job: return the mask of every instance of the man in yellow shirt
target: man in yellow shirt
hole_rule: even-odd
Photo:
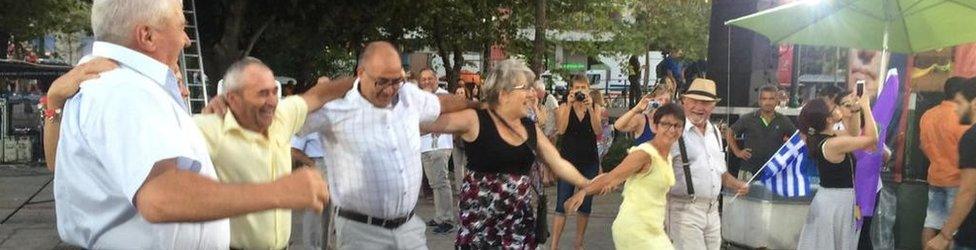
[[[223,101],[229,111],[222,115],[216,114],[196,115],[194,119],[209,145],[209,151],[220,180],[225,183],[259,183],[272,181],[291,172],[291,137],[301,129],[309,110],[313,111],[351,88],[351,81],[340,83],[320,83],[301,96],[289,96],[279,101],[273,72],[258,59],[247,57],[231,65],[224,76]],[[245,215],[231,219],[231,247],[241,249],[283,249],[287,247],[291,233],[291,210],[275,209]]]
[[[268,183],[291,173],[290,139],[302,126],[308,113],[321,107],[327,102],[342,96],[352,88],[352,78],[331,82],[321,77],[318,84],[301,96],[292,96],[279,101],[273,72],[258,59],[247,57],[231,65],[224,77],[225,89],[205,110],[205,114],[194,116],[194,120],[207,143],[210,156],[220,181],[227,184]],[[291,209],[272,209],[231,218],[231,240],[230,245],[232,249],[283,249],[287,247],[291,232]],[[82,81],[105,70],[110,70],[114,67],[96,68],[93,72],[84,72],[61,79],[51,86],[54,92],[75,93]],[[57,145],[53,143],[49,147],[53,150]],[[328,201],[328,193],[323,200]],[[64,100],[52,100],[60,103]]]

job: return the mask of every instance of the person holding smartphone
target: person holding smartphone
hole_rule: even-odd
[[[797,249],[857,249],[859,232],[854,222],[861,217],[855,203],[853,184],[853,175],[856,164],[852,152],[859,150],[872,150],[878,140],[878,132],[867,96],[860,96],[859,100],[844,106],[849,107],[853,113],[863,113],[863,133],[846,133],[837,130],[831,126],[842,119],[838,112],[834,111],[842,105],[831,107],[822,99],[816,99],[804,106],[798,119],[800,130],[810,151],[810,158],[814,161],[821,176],[821,187],[815,195],[810,207],[810,211],[805,224],[801,232]]]

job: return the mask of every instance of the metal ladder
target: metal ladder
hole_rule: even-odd
[[[186,101],[191,113],[195,114],[199,113],[207,104],[209,96],[207,90],[207,77],[204,71],[202,57],[201,47],[197,23],[197,18],[195,4],[195,0],[183,0],[184,8],[184,14],[187,21],[185,30],[190,42],[189,46],[183,50],[180,59],[180,64],[185,82],[190,94]]]

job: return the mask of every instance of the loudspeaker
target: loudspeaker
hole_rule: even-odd
[[[708,56],[708,76],[717,83],[718,95],[722,97],[721,106],[729,104],[736,107],[754,106],[758,97],[757,89],[764,85],[777,83],[776,70],[778,63],[778,47],[770,42],[767,38],[750,30],[724,25],[726,21],[755,13],[776,6],[778,1],[766,0],[714,0],[712,4],[709,33]]]

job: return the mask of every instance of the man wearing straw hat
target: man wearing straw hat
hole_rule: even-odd
[[[722,186],[735,190],[739,196],[748,193],[749,187],[747,183],[740,181],[727,172],[726,153],[718,128],[708,120],[719,99],[716,93],[716,83],[711,80],[699,78],[693,80],[688,89],[681,97],[686,119],[683,136],[677,145],[672,148],[671,154],[674,159],[674,169],[676,182],[668,194],[668,214],[666,220],[666,230],[676,249],[720,249],[721,241],[721,225],[718,209],[718,201]]]

